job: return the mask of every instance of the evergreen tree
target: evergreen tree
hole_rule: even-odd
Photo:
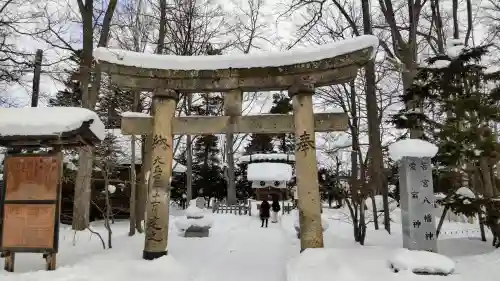
[[[219,143],[219,138],[215,135],[204,135],[196,138],[193,145],[193,195],[196,196],[202,189],[205,196],[216,197],[221,198],[225,196],[226,192],[226,187],[225,180],[223,176],[223,171],[221,167],[221,161]],[[196,115],[211,116],[217,116],[219,113],[222,106],[223,100],[222,96],[210,94],[202,94],[201,102],[192,106],[192,109]]]
[[[266,153],[270,153],[274,152],[274,147],[272,141],[273,141],[273,137],[271,135],[267,134],[252,134],[250,138],[249,142],[244,149],[246,154]]]
[[[281,93],[273,95],[273,105],[269,113],[274,114],[288,114],[293,111],[292,101],[290,97]],[[280,152],[287,154],[289,153],[293,153],[295,148],[295,141],[294,134],[277,134],[273,136],[279,143],[278,147]]]
[[[114,87],[102,87],[98,96],[98,99],[95,110],[107,128],[120,128],[120,112],[132,111],[133,101],[133,94],[129,91],[124,91]],[[75,78],[79,70],[75,69],[76,70],[70,71],[70,75],[65,82],[65,89],[58,91],[55,96],[49,99],[49,105],[52,106],[77,107],[81,107],[82,94],[79,80]],[[78,65],[79,61],[78,52],[69,58],[71,61]],[[141,102],[139,102],[139,108],[133,111],[142,111],[143,107]]]
[[[64,83],[65,89],[57,92],[55,97],[49,98],[49,106],[56,106],[77,107],[81,107],[81,102],[82,96],[79,79],[75,78],[78,72],[78,68],[73,70],[67,70],[71,74]],[[80,64],[79,52],[78,52],[70,56],[69,60],[76,65]]]
[[[463,48],[461,52],[455,56],[442,55],[429,59],[430,66],[421,68],[418,73],[413,84],[403,96],[402,101],[413,100],[417,98],[422,101],[424,112],[420,113],[402,111],[394,117],[394,123],[401,128],[421,128],[425,133],[425,138],[439,146],[439,151],[434,160],[437,168],[437,175],[441,177],[462,171],[465,166],[473,168],[472,172],[482,178],[492,178],[492,163],[497,163],[500,158],[500,146],[497,141],[497,137],[492,129],[492,124],[500,123],[500,109],[498,105],[500,100],[500,73],[486,73],[483,64],[483,57],[488,54],[489,46]],[[481,212],[481,206],[490,204],[488,196],[492,196],[495,192],[487,191],[487,181],[483,181],[480,189],[486,191],[484,195],[485,199],[478,199],[474,202],[459,200],[453,195],[443,202],[456,211],[469,214]],[[447,194],[454,194],[454,191],[461,187],[461,181],[448,181],[453,184]]]
[[[202,190],[204,195],[206,196],[222,198],[225,194],[226,185],[223,176],[222,168],[220,166],[220,150],[218,147],[218,137],[214,135],[207,135],[202,137],[197,138],[193,146],[193,173],[194,177],[193,182],[193,189],[198,193]]]
[[[117,168],[119,165],[119,161],[117,161],[125,156],[118,142],[116,135],[109,133],[107,133],[104,140],[96,146],[95,153],[95,164],[102,172],[108,174],[104,176],[106,176],[110,179],[116,177]]]

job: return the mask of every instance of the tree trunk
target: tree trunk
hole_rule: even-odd
[[[91,70],[93,63],[93,19],[94,13],[93,4],[93,0],[86,0],[85,3],[81,0],[77,1],[82,19],[83,33],[83,41],[80,62],[79,74],[82,96],[82,107],[94,110],[101,82],[101,74],[98,65],[95,70],[94,79],[92,80]],[[91,194],[91,182],[93,163],[93,149],[79,149],[78,168],[75,185],[75,192],[72,229],[77,230],[83,230],[87,228],[89,224],[89,218]],[[110,0],[102,23],[102,28],[98,44],[99,47],[106,46],[108,40],[111,21],[118,0]],[[89,87],[90,82],[92,84],[90,89]]]
[[[143,233],[144,231],[142,223],[145,218],[145,207],[147,195],[147,182],[145,178],[147,174],[146,165],[147,161],[146,160],[146,136],[141,136],[141,167],[140,172],[138,176],[138,182],[136,190],[136,198],[135,217],[136,229],[139,233]]]
[[[495,192],[494,193],[494,188],[492,180],[491,172],[491,168],[488,162],[488,159],[482,156],[479,160],[480,167],[479,168],[480,173],[482,182],[483,184],[484,194],[486,198],[490,198],[494,196]]]
[[[443,224],[448,210],[450,208],[447,206],[445,206],[441,215],[439,222],[437,226],[436,235],[436,239],[437,239],[439,235]]]
[[[136,161],[136,136],[132,134],[131,139],[131,151],[130,174],[130,181],[131,181],[130,185],[129,218],[130,227],[129,228],[129,236],[134,236],[136,228],[136,224],[137,217],[136,219],[137,194],[137,190]],[[132,111],[138,111],[139,98],[140,92],[134,92],[134,97],[133,102]]]
[[[106,203],[105,219],[104,223],[106,228],[108,232],[108,248],[112,248],[112,231],[110,223],[111,216],[112,212],[109,193],[109,175],[108,171],[105,171],[105,179],[104,177],[105,183],[105,205]],[[106,166],[105,170],[109,169],[107,167],[109,163]]]
[[[374,225],[374,229],[377,230],[379,229],[378,218],[378,212],[377,205],[375,199],[374,191],[372,190],[371,189],[370,195],[372,207],[373,219]]]
[[[485,193],[484,186],[480,193],[480,191],[479,191],[481,184],[482,186],[480,171],[478,168],[475,168],[473,174],[472,173],[474,190],[476,196],[477,198],[481,192],[483,195],[487,195]],[[481,240],[485,242],[487,241],[485,233],[484,222],[484,215],[482,210],[478,212],[479,227],[480,227]]]
[[[193,198],[193,164],[192,141],[192,136],[187,134],[186,139],[186,154],[187,162],[186,179],[187,199],[187,203],[189,203]],[[192,96],[191,94],[187,94],[187,104],[186,115],[189,116],[191,115],[192,105]]]
[[[379,5],[385,19],[391,31],[392,47],[392,51],[384,44],[384,49],[392,55],[399,58],[403,65],[402,74],[403,86],[404,92],[410,87],[417,72],[417,30],[419,26],[419,20],[422,8],[426,1],[418,0],[414,0],[408,1],[408,20],[406,25],[405,34],[407,31],[408,37],[405,41],[398,23],[397,15],[399,14],[394,8],[393,0],[379,0]],[[409,102],[406,106],[407,110],[413,110],[419,112],[421,110],[419,97],[414,100]],[[423,136],[423,132],[420,127],[410,129],[410,138],[420,138]]]
[[[73,208],[72,229],[78,231],[85,230],[89,225],[90,219],[89,215],[90,215],[91,187],[91,173],[85,173],[89,170],[92,171],[93,161],[93,152],[91,147],[87,147],[79,149],[78,170],[76,178]]]
[[[234,161],[234,152],[233,150],[234,136],[231,132],[226,135],[226,157],[228,173],[227,182],[227,205],[235,205],[237,200],[236,193],[235,168]]]
[[[351,131],[352,139],[351,166],[351,186],[352,208],[350,206],[354,230],[354,238],[356,242],[363,244],[365,240],[363,236],[363,227],[365,227],[365,215],[364,217],[365,207],[362,189],[362,183],[358,177],[359,175],[359,165],[358,159],[360,150],[359,135],[359,120],[357,107],[358,105],[356,98],[356,90],[354,81],[349,83],[349,91],[350,107],[352,122],[350,127]],[[347,199],[345,203],[349,203]]]

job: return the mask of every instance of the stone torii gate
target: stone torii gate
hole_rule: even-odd
[[[186,57],[163,55],[152,55],[113,49],[99,48],[93,53],[101,70],[109,74],[113,83],[120,87],[154,92],[154,109],[151,117],[124,116],[122,120],[122,133],[127,134],[153,134],[151,185],[147,208],[145,247],[143,253],[143,259],[155,259],[167,254],[168,226],[170,194],[169,189],[173,157],[172,152],[173,135],[229,134],[238,133],[296,133],[296,173],[299,198],[299,208],[301,249],[323,247],[323,239],[320,210],[320,198],[317,174],[317,163],[315,147],[315,132],[344,131],[347,126],[347,116],[342,113],[326,113],[314,114],[312,99],[315,87],[345,83],[354,79],[359,69],[374,57],[379,41],[375,36],[365,35],[351,39],[317,47],[312,49],[295,50],[279,53],[267,53],[255,55],[233,55]],[[286,89],[292,98],[293,115],[269,115],[241,116],[243,92],[269,91]],[[202,92],[224,92],[225,116],[210,117],[202,116],[174,117],[179,94],[201,93]]]

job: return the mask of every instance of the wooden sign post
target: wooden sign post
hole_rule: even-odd
[[[54,271],[56,263],[56,254],[58,250],[58,235],[61,189],[62,157],[60,151],[44,155],[35,154],[27,155],[6,155],[4,166],[4,177],[5,183],[0,202],[0,245],[5,261],[5,270],[12,272],[14,268],[15,252],[38,252],[43,254],[47,264],[45,269]]]
[[[56,266],[56,255],[58,251],[59,222],[63,163],[63,148],[91,147],[102,141],[105,137],[104,125],[95,112],[82,108],[60,107],[51,107],[47,108],[0,108],[0,115],[5,118],[0,125],[0,146],[10,149],[5,158],[4,167],[4,187],[1,191],[0,198],[0,252],[5,261],[4,270],[14,272],[15,253],[19,252],[30,253],[42,253],[45,260],[47,270],[54,270]],[[43,127],[39,120],[59,120],[61,123]],[[27,133],[30,126],[43,128],[34,129],[32,134]],[[23,151],[36,151],[38,150],[46,151],[38,153],[23,153]],[[80,127],[74,126],[80,122]]]

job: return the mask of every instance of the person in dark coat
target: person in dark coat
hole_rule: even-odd
[[[260,210],[259,210],[261,222],[261,227],[264,227],[264,224],[267,229],[268,225],[268,220],[270,216],[270,209],[271,207],[267,200],[265,200],[261,203],[260,208]]]
[[[278,200],[279,199],[274,198],[271,207],[272,212],[271,217],[271,222],[273,223],[277,223],[278,221],[278,213],[280,212],[281,208],[280,204]]]

